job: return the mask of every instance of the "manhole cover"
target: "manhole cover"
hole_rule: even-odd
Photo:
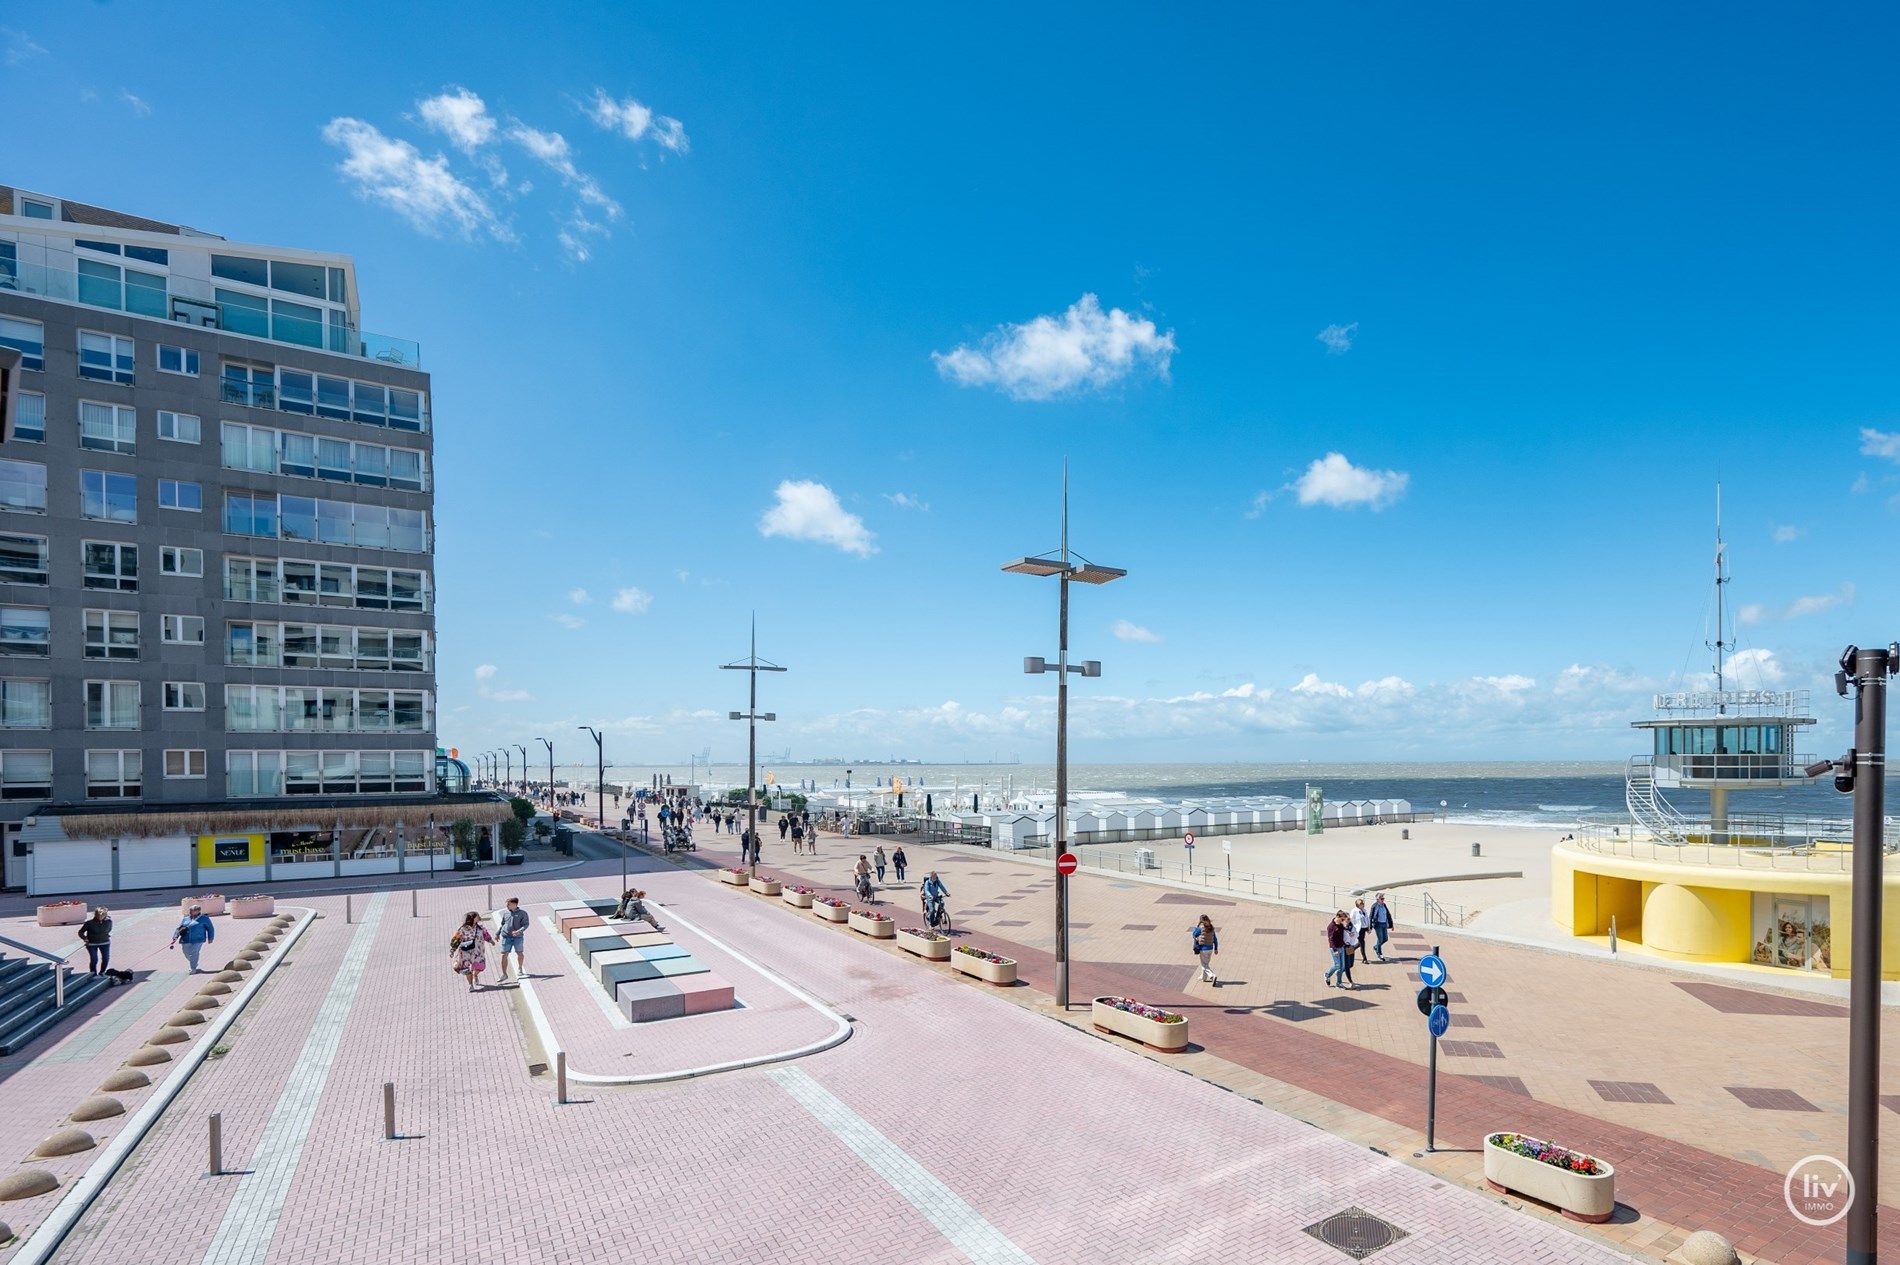
[[[1356,1260],[1362,1260],[1406,1237],[1407,1232],[1387,1221],[1356,1207],[1349,1207],[1305,1228],[1304,1232],[1340,1250]]]

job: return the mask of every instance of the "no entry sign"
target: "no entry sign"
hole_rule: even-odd
[[[1073,853],[1063,853],[1056,859],[1056,867],[1059,873],[1066,876],[1075,873],[1078,867],[1078,859]]]
[[[1184,846],[1191,848],[1195,845],[1195,836],[1190,832],[1184,834]]]

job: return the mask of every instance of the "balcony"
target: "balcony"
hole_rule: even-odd
[[[416,433],[426,432],[429,420],[426,396],[421,392],[290,370],[282,383],[227,375],[220,379],[221,398],[224,403],[303,416],[315,416],[356,422]]]
[[[1669,773],[1684,781],[1805,781],[1804,768],[1815,762],[1815,756],[1780,753],[1723,753],[1719,754],[1670,754],[1653,756],[1653,764],[1660,782],[1667,782]]]
[[[278,344],[299,346],[410,369],[422,367],[418,342],[322,322],[279,311],[233,307],[217,303],[209,283],[175,276],[136,273],[158,279],[162,286],[129,285],[68,270],[0,260],[0,292],[13,292],[215,329]],[[260,295],[259,304],[270,302]]]

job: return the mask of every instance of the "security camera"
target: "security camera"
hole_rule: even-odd
[[[1835,766],[1833,760],[1821,760],[1805,766],[1803,775],[1809,778],[1815,778],[1832,770]]]
[[[1835,764],[1834,786],[1837,791],[1844,794],[1851,794],[1855,788],[1855,774],[1856,752],[1851,748],[1842,759]]]

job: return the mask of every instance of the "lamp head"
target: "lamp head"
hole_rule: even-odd
[[[1038,556],[1019,558],[1003,565],[1001,569],[1006,573],[1045,576],[1060,575],[1068,569],[1062,561],[1045,557]]]

